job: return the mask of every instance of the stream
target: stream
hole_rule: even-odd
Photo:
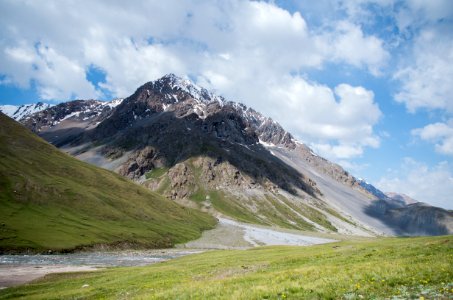
[[[112,267],[143,266],[176,258],[191,254],[203,252],[203,250],[179,249],[162,249],[158,250],[147,250],[137,251],[133,250],[125,251],[97,252],[85,252],[65,254],[57,254],[45,255],[41,254],[31,255],[0,255],[0,289],[18,285],[26,283],[52,273],[73,272],[80,272],[95,271],[103,268]]]
[[[132,266],[142,266],[179,257],[200,252],[199,250],[173,249],[166,249],[162,250],[127,251],[97,252],[86,252],[66,254],[58,254],[44,255],[40,254],[34,255],[0,255],[0,265],[65,265],[78,266],[82,265],[86,266],[107,267]]]

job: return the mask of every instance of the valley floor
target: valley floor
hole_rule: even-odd
[[[351,241],[345,241],[305,247],[289,246],[278,246],[258,247],[245,250],[220,250],[191,255],[148,266],[140,267],[112,268],[94,272],[51,275],[27,285],[0,291],[0,299],[15,298],[40,299],[110,298],[117,299],[270,299],[447,299],[453,298],[453,236],[406,238],[381,238]]]
[[[113,252],[84,252],[68,254],[46,255],[0,255],[0,289],[20,285],[37,279],[49,274],[59,273],[93,271],[101,268],[123,266],[135,266],[146,265],[163,261],[190,254],[201,252],[210,249],[245,249],[253,247],[271,245],[285,245],[304,246],[334,242],[334,239],[314,236],[318,233],[311,232],[307,233],[298,231],[243,223],[222,217],[218,217],[219,221],[215,229],[204,231],[201,238],[184,244],[178,245],[178,249],[137,250]]]

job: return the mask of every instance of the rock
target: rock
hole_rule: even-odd
[[[120,175],[126,176],[132,179],[136,179],[141,177],[147,172],[155,168],[156,154],[156,150],[152,147],[148,146],[133,153],[129,158],[126,163],[123,164],[118,171]]]

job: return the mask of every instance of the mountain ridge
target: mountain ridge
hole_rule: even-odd
[[[176,200],[199,199],[189,203],[199,207],[209,206],[217,211],[254,222],[291,227],[317,228],[321,230],[337,230],[362,234],[404,234],[394,228],[395,224],[373,210],[382,211],[381,205],[373,206],[373,201],[383,200],[389,215],[394,207],[394,201],[375,188],[366,185],[339,166],[317,155],[305,145],[299,142],[279,124],[242,104],[229,101],[170,73],[155,81],[145,83],[102,118],[85,120],[70,117],[55,125],[42,124],[51,128],[38,132],[44,138],[79,158],[116,171]],[[163,176],[151,176],[154,170],[163,170]],[[202,198],[214,198],[215,193],[218,199],[214,201],[207,201]],[[338,198],[343,193],[350,194],[349,198]],[[322,189],[318,182],[323,182]]]
[[[4,112],[3,113],[17,121],[21,121],[20,120],[40,111],[44,110],[52,106],[54,106],[50,104],[41,102],[36,102],[38,103],[29,104],[25,104],[17,106],[18,105],[0,105],[0,112]]]

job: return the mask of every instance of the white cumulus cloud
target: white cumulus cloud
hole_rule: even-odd
[[[453,113],[453,67],[453,34],[437,29],[425,29],[416,40],[413,51],[414,61],[407,62],[405,66],[399,69],[395,74],[395,78],[401,82],[401,88],[395,97],[398,102],[404,103],[409,111],[414,112],[418,109],[427,109],[431,110],[436,109],[443,110],[449,113]]]
[[[308,70],[321,69],[328,63],[343,64],[377,75],[390,57],[380,38],[364,32],[360,26],[347,21],[340,21],[320,29],[311,28],[300,12],[290,12],[271,2],[234,0],[228,1],[145,1],[130,3],[118,1],[16,1],[0,2],[0,66],[1,84],[11,84],[26,88],[35,82],[40,98],[61,100],[103,97],[102,90],[116,97],[127,97],[141,84],[158,78],[170,72],[195,79],[199,83],[233,100],[243,102],[273,117],[298,137],[311,143],[331,157],[340,158],[351,158],[362,154],[365,147],[377,147],[380,142],[372,130],[381,115],[372,92],[362,87],[343,84],[331,87],[311,81],[304,75]],[[105,73],[105,80],[96,86],[86,78],[90,67]]]
[[[448,121],[450,122],[444,123],[440,122],[427,125],[425,127],[412,130],[412,134],[419,137],[423,140],[435,143],[435,148],[437,152],[448,155],[453,155],[453,120]]]

